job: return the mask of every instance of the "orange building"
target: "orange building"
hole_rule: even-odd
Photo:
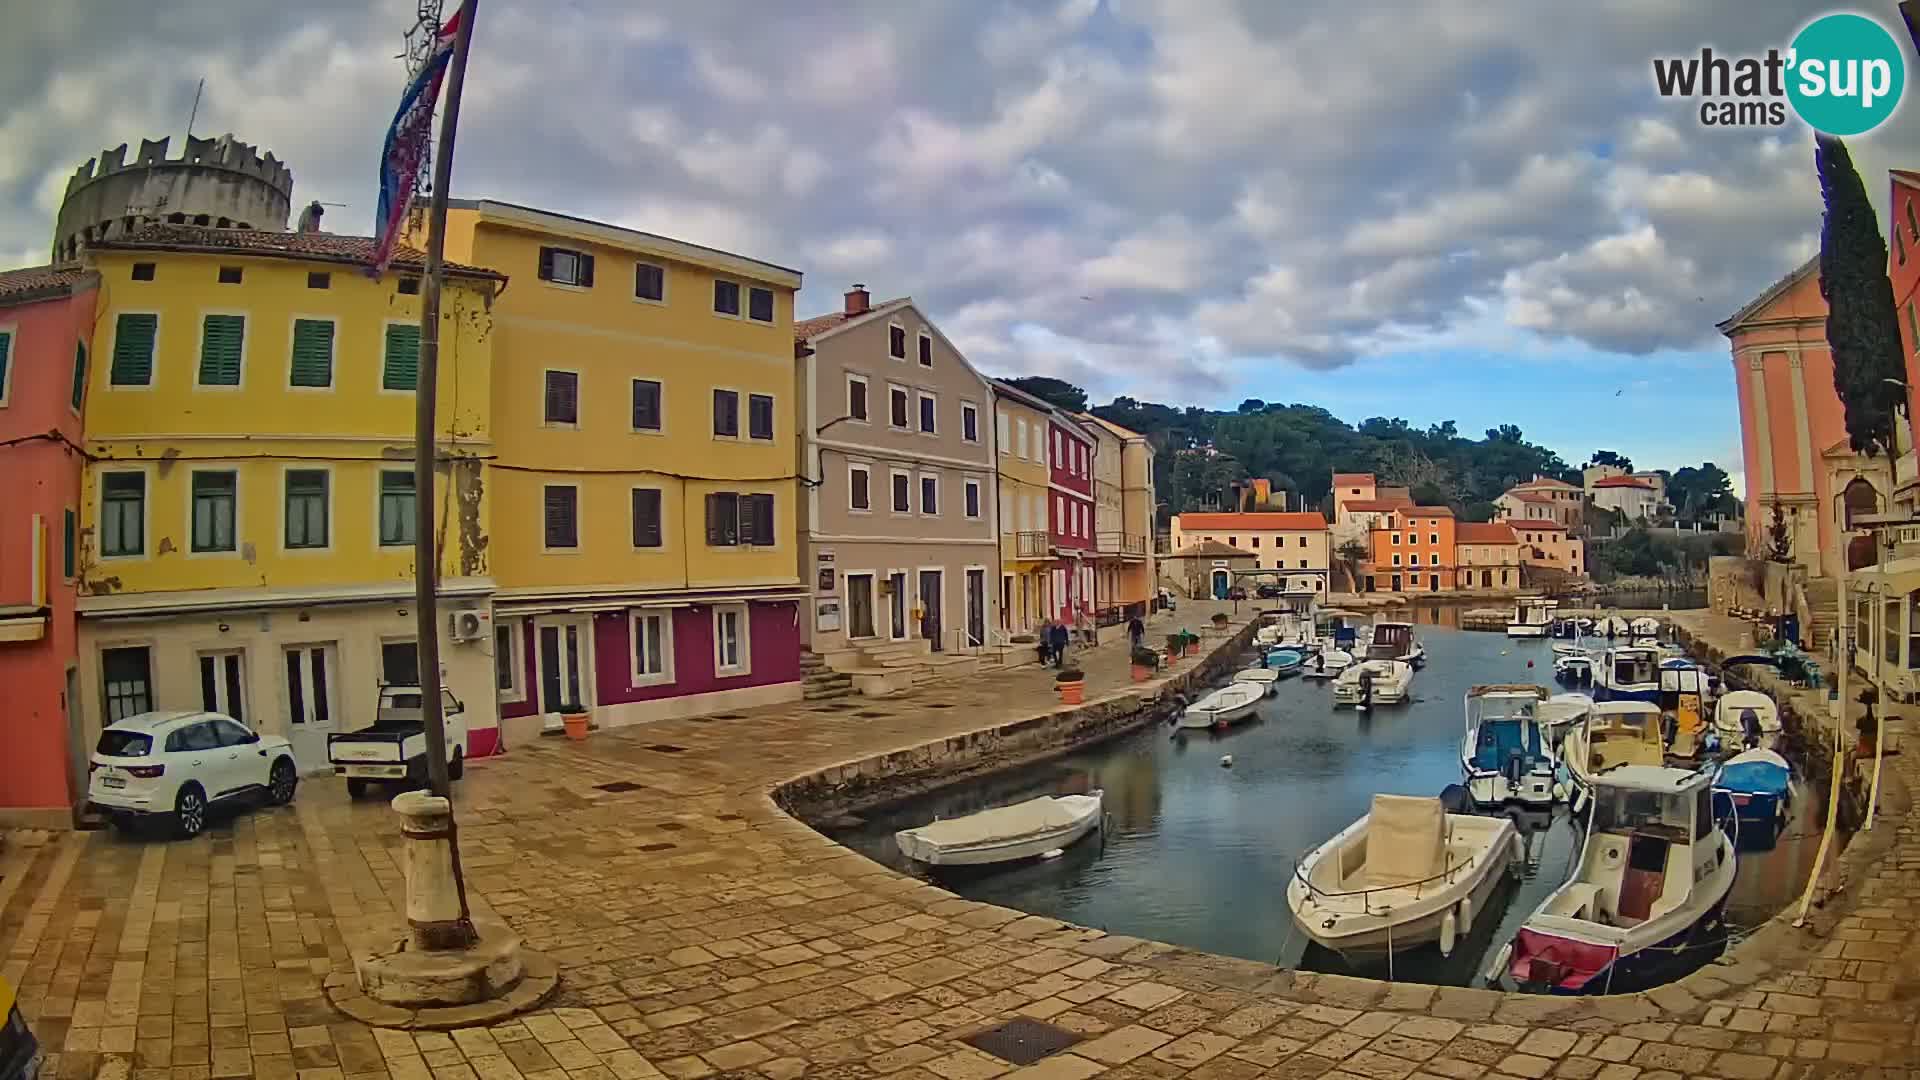
[[[1451,591],[1455,582],[1456,524],[1451,508],[1443,506],[1409,506],[1388,511],[1375,525],[1371,533],[1372,560],[1365,582],[1366,591]]]

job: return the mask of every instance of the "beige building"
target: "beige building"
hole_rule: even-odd
[[[1093,488],[1096,524],[1095,547],[1095,609],[1124,616],[1146,616],[1155,581],[1151,540],[1156,501],[1152,475],[1153,449],[1146,437],[1087,413],[1077,417],[1097,441],[1093,466]]]
[[[1508,520],[1503,523],[1509,525],[1518,534],[1521,544],[1520,558],[1523,565],[1543,567],[1578,577],[1586,574],[1584,542],[1571,534],[1566,527],[1555,522],[1540,520]]]
[[[1515,485],[1495,500],[1495,505],[1505,517],[1520,519],[1539,519],[1553,521],[1572,529],[1582,525],[1585,494],[1581,488],[1555,479],[1536,475],[1532,480]]]
[[[1462,522],[1456,526],[1456,584],[1461,589],[1487,589],[1518,588],[1521,583],[1521,541],[1512,524],[1507,522],[1474,523]]]
[[[1621,513],[1630,522],[1654,518],[1664,501],[1654,485],[1636,475],[1624,475],[1599,479],[1594,486],[1593,499],[1596,507]]]
[[[809,479],[801,513],[802,577],[813,594],[801,631],[808,648],[820,654],[922,641],[928,651],[963,650],[986,643],[988,628],[997,624],[995,579],[999,559],[995,501],[993,404],[986,382],[908,297],[874,304],[863,286],[846,293],[842,311],[795,323],[796,365],[802,411],[799,474]]]
[[[1326,520],[1317,512],[1269,512],[1261,513],[1191,513],[1173,516],[1171,523],[1171,547],[1176,554],[1197,543],[1219,543],[1254,556],[1258,570],[1275,572],[1280,583],[1290,590],[1326,591],[1330,552],[1330,535]]]
[[[1224,599],[1242,575],[1257,568],[1258,559],[1251,553],[1220,542],[1202,540],[1174,549],[1170,554],[1160,557],[1156,563],[1160,584],[1182,597]]]

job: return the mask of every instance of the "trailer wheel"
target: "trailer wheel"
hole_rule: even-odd
[[[349,778],[346,782],[347,791],[351,799],[358,800],[364,798],[368,792],[369,782],[362,778]]]
[[[458,780],[462,778],[464,773],[464,759],[463,752],[456,747],[448,766],[448,775],[450,780]]]

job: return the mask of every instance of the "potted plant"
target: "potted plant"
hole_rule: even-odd
[[[1226,631],[1229,621],[1229,616],[1223,612],[1217,612],[1212,615],[1211,621],[1216,632],[1223,633]]]
[[[1183,630],[1184,642],[1184,655],[1194,657],[1199,654],[1200,642],[1200,637],[1192,632]]]
[[[576,702],[570,702],[562,705],[559,710],[561,714],[566,737],[571,740],[579,741],[587,738],[590,725],[590,714],[588,709]]]
[[[1177,660],[1183,654],[1185,647],[1185,634],[1179,630],[1166,635],[1167,656],[1169,661]]]
[[[1130,652],[1130,671],[1133,682],[1145,682],[1158,667],[1159,655],[1152,650],[1141,646],[1135,646]]]
[[[1062,704],[1077,705],[1083,703],[1084,687],[1084,671],[1070,668],[1059,671],[1054,679]]]

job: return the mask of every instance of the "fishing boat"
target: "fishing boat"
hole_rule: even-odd
[[[1555,778],[1557,763],[1537,713],[1550,697],[1545,687],[1521,684],[1496,684],[1473,686],[1465,696],[1465,731],[1460,755],[1469,793],[1477,806],[1498,807],[1514,802],[1533,807],[1550,807],[1557,797]]]
[[[1394,704],[1406,701],[1414,671],[1411,664],[1397,660],[1368,659],[1347,667],[1333,682],[1333,700],[1336,705],[1349,704],[1364,708],[1377,704]]]
[[[1575,789],[1574,810],[1579,811],[1586,809],[1597,776],[1607,770],[1628,765],[1662,766],[1666,759],[1661,727],[1661,715],[1655,703],[1639,701],[1596,702],[1584,723],[1570,727],[1563,740],[1560,755]]]
[[[1334,679],[1355,661],[1351,653],[1334,647],[1329,644],[1324,646],[1305,661],[1300,673],[1303,678],[1312,679]]]
[[[1737,820],[1737,842],[1741,848],[1769,848],[1774,844],[1779,828],[1787,819],[1791,797],[1791,769],[1787,760],[1773,749],[1753,748],[1730,757],[1723,764],[1713,784],[1714,792],[1728,801]]]
[[[1559,601],[1550,598],[1524,597],[1516,600],[1516,606],[1504,630],[1509,638],[1527,638],[1546,637],[1549,633]]]
[[[1593,679],[1593,659],[1585,653],[1573,653],[1556,657],[1553,669],[1556,680],[1564,684],[1587,686],[1591,684]]]
[[[1704,952],[1724,943],[1723,908],[1738,866],[1730,838],[1712,818],[1709,774],[1654,765],[1624,765],[1595,776],[1593,816],[1573,874],[1528,917],[1512,943],[1502,950],[1497,964],[1519,984],[1565,994],[1629,992],[1649,988],[1699,964]]]
[[[1750,690],[1733,690],[1721,696],[1715,706],[1713,724],[1723,752],[1737,751],[1746,748],[1759,748],[1771,751],[1777,749],[1782,729],[1778,706],[1772,699],[1762,692]]]
[[[1263,657],[1263,667],[1275,674],[1276,678],[1289,678],[1300,673],[1306,661],[1306,650],[1293,646],[1280,646],[1268,650]]]
[[[1266,693],[1265,687],[1246,682],[1231,682],[1190,705],[1184,710],[1177,726],[1184,729],[1200,729],[1230,726],[1251,716]]]
[[[1658,618],[1650,616],[1643,616],[1633,619],[1629,624],[1629,637],[1637,639],[1657,639],[1662,631],[1662,623]]]
[[[1583,656],[1589,655],[1587,650],[1582,644],[1576,642],[1555,642],[1550,645],[1551,652],[1557,657],[1578,655]]]
[[[900,851],[909,859],[931,866],[978,866],[1032,859],[1069,846],[1101,826],[1104,793],[1097,789],[1088,794],[1042,797],[897,832],[895,838]]]
[[[1595,707],[1593,700],[1587,695],[1578,693],[1561,693],[1551,697],[1536,710],[1536,718],[1546,735],[1549,744],[1558,756],[1561,752],[1567,733],[1584,723]]]
[[[1391,660],[1404,662],[1416,668],[1424,666],[1426,659],[1425,650],[1413,633],[1413,624],[1404,622],[1374,622],[1365,653],[1365,660]]]
[[[1672,729],[1667,750],[1669,757],[1690,760],[1696,758],[1704,747],[1708,719],[1705,704],[1708,699],[1708,674],[1690,660],[1682,658],[1662,660],[1658,673],[1660,692],[1656,703],[1664,714],[1672,718]]]
[[[1511,819],[1447,813],[1439,799],[1375,794],[1368,813],[1307,855],[1298,865],[1286,895],[1295,924],[1315,942],[1350,959],[1375,958],[1435,943],[1443,956],[1450,955],[1478,916],[1499,918],[1486,908],[1502,872],[1523,856],[1524,846]]]
[[[1232,680],[1237,683],[1259,686],[1265,696],[1271,696],[1275,693],[1280,676],[1278,672],[1264,667],[1252,667],[1237,672]]]
[[[1594,671],[1595,698],[1599,701],[1657,701],[1660,692],[1659,669],[1660,658],[1657,650],[1643,646],[1620,646],[1606,649]]]

